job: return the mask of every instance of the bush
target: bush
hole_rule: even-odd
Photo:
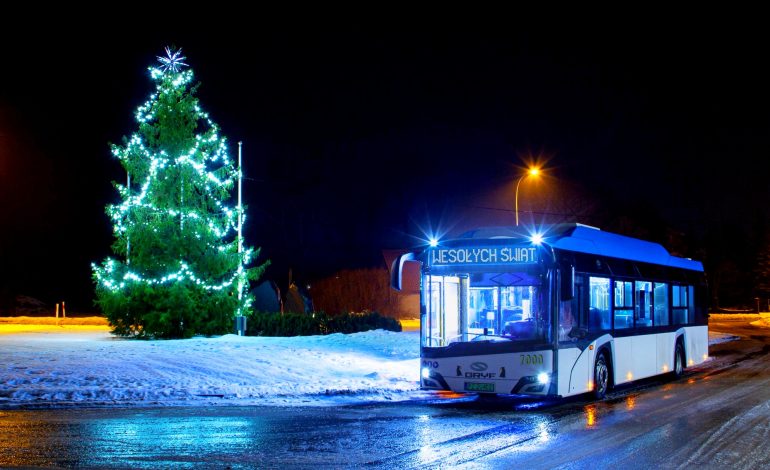
[[[158,286],[134,283],[121,290],[117,291],[97,286],[97,303],[101,308],[113,328],[112,333],[121,336],[149,339],[189,338],[196,334],[209,335],[223,334],[232,331],[232,313],[237,305],[237,298],[226,293],[208,291],[190,282],[185,281],[171,284]]]
[[[350,313],[334,316],[330,316],[323,312],[318,312],[314,314],[278,313],[266,313],[256,312],[249,316],[247,323],[247,336],[294,336],[323,335],[335,333],[352,333],[380,329],[398,332],[402,331],[401,323],[394,319],[383,316],[376,312]]]

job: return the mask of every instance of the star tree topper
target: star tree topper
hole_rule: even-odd
[[[185,56],[181,56],[182,49],[174,50],[168,46],[164,48],[166,52],[166,57],[156,56],[162,65],[161,69],[166,72],[168,71],[179,72],[179,67],[189,65],[183,62],[186,58]]]

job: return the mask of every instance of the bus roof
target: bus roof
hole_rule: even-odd
[[[580,224],[560,224],[544,228],[544,243],[556,249],[631,260],[698,271],[704,270],[701,262],[690,259],[673,256],[661,245],[656,243],[603,231],[597,228]],[[506,227],[485,227],[463,234],[460,238],[512,238],[529,237],[521,228]]]

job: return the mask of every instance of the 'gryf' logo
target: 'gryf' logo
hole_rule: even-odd
[[[496,373],[486,372],[489,366],[483,362],[475,362],[470,365],[470,369],[474,372],[465,372],[465,378],[480,379],[492,379],[496,377]]]

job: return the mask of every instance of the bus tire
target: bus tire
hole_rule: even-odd
[[[676,379],[683,377],[686,362],[685,361],[685,353],[684,348],[681,341],[677,341],[675,348],[674,361],[673,374]]]
[[[595,363],[593,373],[593,382],[594,380],[593,395],[595,399],[603,399],[606,395],[610,383],[609,376],[609,367],[606,350],[603,350],[598,353]]]

